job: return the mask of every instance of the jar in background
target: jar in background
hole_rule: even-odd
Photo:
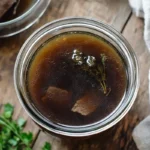
[[[21,15],[14,19],[9,21],[3,22],[0,23],[0,38],[9,37],[17,34],[21,32],[22,32],[30,27],[39,20],[39,18],[43,15],[47,8],[50,2],[50,0],[32,0],[33,2],[34,3],[30,6],[31,7],[26,10],[28,11],[26,11]]]

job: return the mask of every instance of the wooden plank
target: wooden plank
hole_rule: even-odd
[[[127,122],[129,126],[126,131],[131,130],[131,132],[127,135],[127,139],[131,138],[132,134],[131,136],[134,126],[135,128],[135,124],[138,124],[144,118],[148,115],[150,114],[149,96],[148,91],[148,75],[150,64],[150,56],[147,48],[143,39],[144,24],[143,19],[138,18],[134,15],[133,14],[127,25],[123,33],[123,34],[132,46],[138,58],[139,65],[140,69],[140,86],[137,98],[132,108],[126,117],[128,118],[128,122]],[[131,139],[129,145],[128,143],[128,148],[132,150],[137,150],[137,149],[132,139]],[[137,118],[133,123],[133,119],[129,116],[137,117]],[[124,138],[124,144],[125,142],[126,138],[125,140]]]
[[[58,19],[64,17],[69,17],[73,16],[80,17],[86,17],[98,20],[112,25],[120,32],[125,23],[128,17],[131,12],[131,10],[126,0],[102,0],[75,0],[77,1],[71,0],[58,0],[56,1],[52,0],[52,1],[49,12],[47,14],[48,20],[50,21],[54,19]]]
[[[131,11],[126,0],[121,0],[123,1],[117,0],[112,1],[110,0],[75,0],[77,1],[69,0],[57,0],[57,3],[56,1],[52,1],[51,5],[49,9],[49,10],[45,16],[45,20],[46,18],[48,22],[58,18],[72,16],[89,17],[95,19],[100,20],[109,24],[113,25],[118,31],[122,30],[131,12]],[[113,150],[118,150],[124,146],[125,144],[127,148],[129,144],[132,139],[131,134],[131,132],[137,121],[138,116],[134,116],[130,115],[130,116],[123,119],[118,125],[107,131],[94,137],[84,140],[61,139],[50,135],[46,135],[42,132],[40,133],[36,142],[33,148],[34,150],[38,150],[43,144],[43,142],[48,141],[52,144],[52,150],[102,150],[106,149]],[[130,125],[127,119],[131,120],[132,118],[132,125],[130,129]],[[123,141],[129,136],[129,140],[126,142]],[[42,23],[37,25],[37,26],[41,26]],[[128,133],[127,131],[129,128]]]
[[[43,143],[47,142],[51,143],[52,147],[52,150],[68,150],[68,144],[65,144],[63,140],[55,136],[49,135],[43,132],[41,132],[40,135],[39,134],[37,141],[36,139],[36,144],[34,145],[33,150],[41,150],[39,149],[43,147]]]
[[[140,121],[142,119],[144,117],[150,113],[149,101],[148,92],[148,73],[150,65],[150,56],[147,48],[144,41],[143,34],[144,28],[144,24],[143,19],[138,18],[134,15],[133,14],[125,29],[123,33],[123,34],[132,46],[138,58],[139,65],[140,69],[140,87],[139,91],[138,96],[135,103],[133,108],[132,109],[136,115],[137,113]]]
[[[41,131],[36,142],[34,146],[33,150],[40,150],[43,144],[43,142],[47,141],[51,143],[52,145],[52,150],[96,150],[137,150],[137,149],[134,142],[133,141],[132,136],[131,134],[133,129],[139,120],[138,121],[138,116],[136,115],[132,112],[130,112],[126,117],[115,126],[108,130],[95,136],[93,136],[87,139],[67,139],[55,137],[51,135],[46,134],[42,132]]]
[[[35,137],[39,130],[39,128],[34,125],[33,121],[31,121],[30,117],[29,119],[26,113],[22,108],[16,96],[15,89],[14,91],[13,76],[13,72],[14,64],[16,57],[17,54],[20,47],[24,41],[24,39],[19,39],[19,42],[16,41],[18,41],[17,38],[19,37],[15,36],[17,37],[9,38],[6,40],[4,40],[0,39],[0,103],[1,105],[6,103],[8,102],[15,106],[14,119],[16,119],[20,117],[23,117],[24,119],[28,119],[27,125],[26,125],[25,129],[26,131],[30,131],[34,133],[34,135]]]
[[[28,35],[34,31],[36,29],[40,27],[44,24],[51,21],[62,18],[67,17],[86,17],[100,21],[102,21],[111,25],[116,29],[119,31],[121,31],[124,26],[125,25],[128,18],[131,13],[131,10],[126,0],[101,0],[57,0],[51,0],[51,2],[50,6],[42,19],[40,19],[39,23],[38,23],[28,30],[28,32],[26,31],[19,35],[23,35],[24,33]]]

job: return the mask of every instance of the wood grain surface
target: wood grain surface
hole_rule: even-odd
[[[135,17],[132,13],[127,0],[52,0],[50,5],[48,9],[42,18],[32,27],[26,31],[18,35],[8,38],[4,39],[0,39],[0,103],[1,105],[7,102],[9,102],[16,106],[14,117],[15,119],[21,116],[29,120],[25,130],[32,131],[34,134],[35,140],[33,143],[33,150],[39,150],[45,141],[49,141],[52,145],[52,150],[137,150],[132,138],[132,132],[136,124],[137,124],[146,116],[150,113],[150,109],[148,103],[148,71],[150,63],[148,51],[143,40],[143,20]],[[44,24],[53,20],[64,17],[69,17],[72,16],[87,17],[102,21],[111,25],[119,31],[122,32],[132,46],[134,50],[138,57],[140,66],[140,75],[141,83],[139,92],[135,103],[131,110],[117,125],[106,131],[102,133],[87,139],[82,140],[62,139],[51,135],[47,135],[41,131],[39,129],[27,115],[21,106],[17,99],[13,83],[13,72],[15,60],[20,48],[25,41],[33,32],[35,30]]]

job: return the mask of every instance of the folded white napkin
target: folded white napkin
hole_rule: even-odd
[[[130,6],[132,7],[133,11],[134,13],[135,11],[136,16],[141,17],[143,17],[145,20],[144,34],[144,38],[147,46],[150,52],[150,0],[129,0]]]
[[[142,122],[137,125],[133,131],[133,138],[139,150],[150,150],[150,116],[149,116],[142,121]],[[150,69],[149,71],[149,100],[150,98]]]
[[[150,150],[150,116],[149,116],[146,118],[134,129],[133,134],[133,138],[139,150]]]
[[[143,17],[145,21],[144,34],[144,38],[147,46],[150,52],[150,0],[129,0],[130,6],[131,6],[134,13],[139,17]],[[140,124],[136,126],[133,132],[133,138],[139,150],[150,150],[150,116],[149,116],[143,120]],[[149,94],[150,92],[150,70],[149,72]]]

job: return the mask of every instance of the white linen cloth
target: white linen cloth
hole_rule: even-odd
[[[133,138],[139,150],[150,150],[150,114],[149,116],[142,121],[142,122],[137,125],[133,131]],[[149,71],[149,100],[150,98],[150,69]]]
[[[133,138],[136,144],[138,149],[141,150],[150,150],[150,116],[149,116],[146,118],[138,125],[137,126],[134,130],[133,133]]]
[[[150,51],[150,0],[129,0],[129,3],[133,11],[136,15],[137,17],[141,17],[144,18],[144,36],[145,42],[147,46],[149,51]],[[137,125],[133,131],[133,138],[139,150],[150,150],[150,116],[149,116],[143,120],[139,125]],[[149,95],[150,93],[150,70],[149,72]]]
[[[145,26],[144,27],[144,38],[147,46],[150,52],[150,0],[129,0],[129,3],[133,11],[136,15],[136,16],[141,17],[145,18],[144,19]]]

